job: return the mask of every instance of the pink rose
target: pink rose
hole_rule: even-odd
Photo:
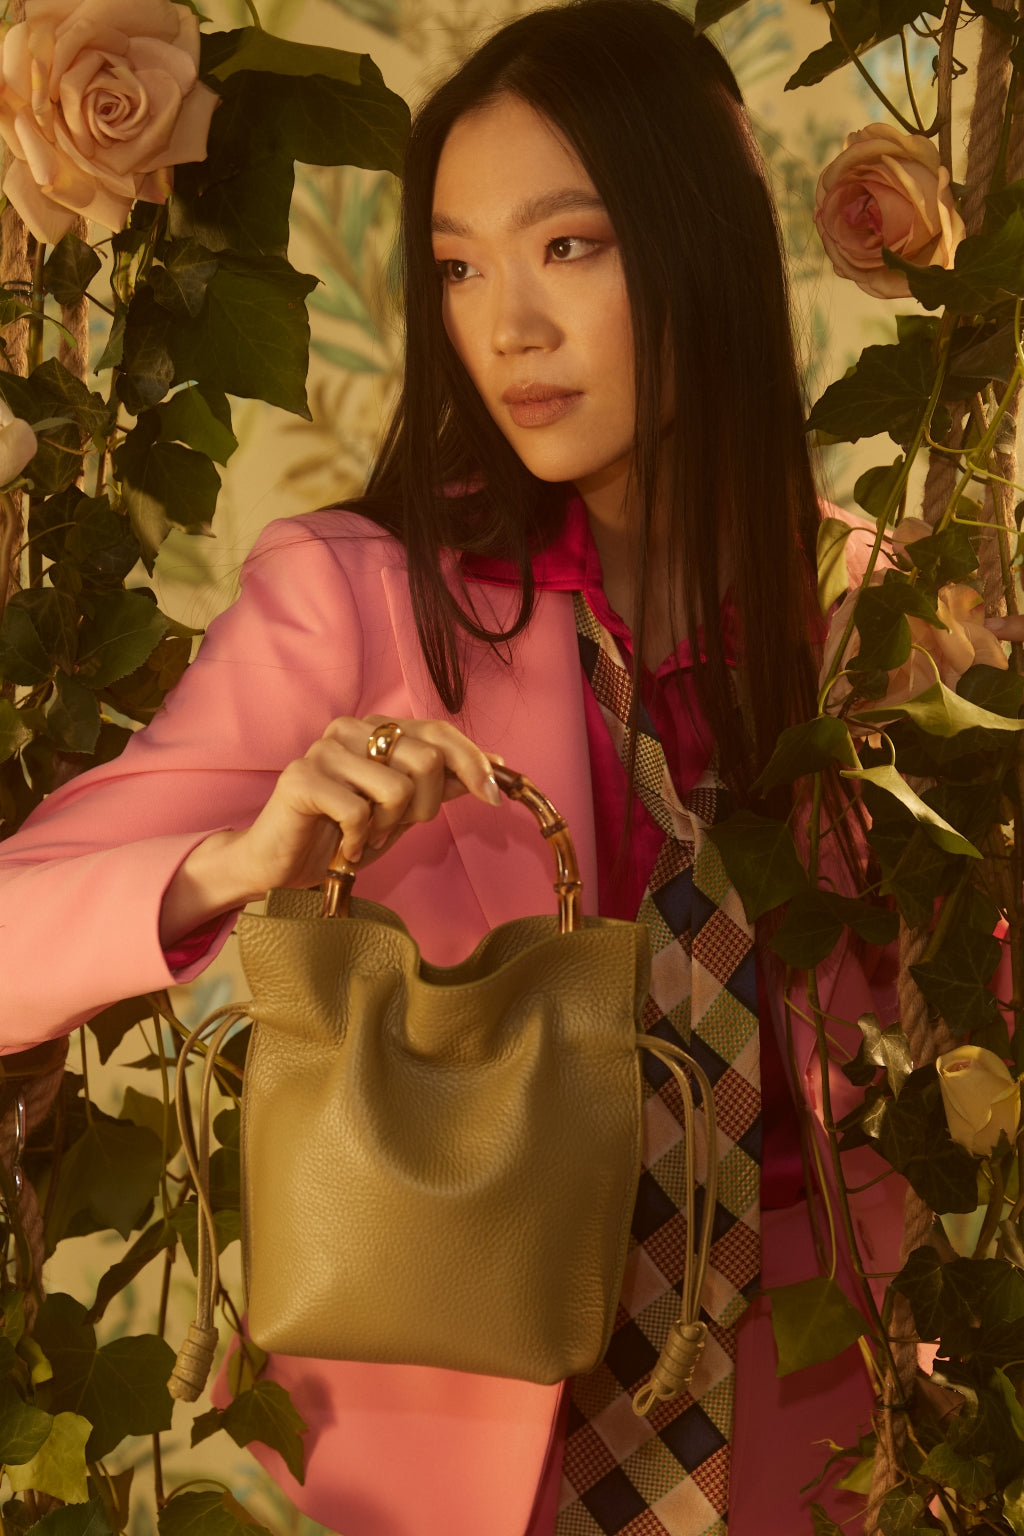
[[[940,588],[936,603],[938,616],[947,629],[937,629],[920,618],[908,616],[912,645],[908,660],[891,671],[885,695],[864,704],[872,710],[903,704],[930,688],[936,680],[936,668],[941,682],[954,691],[959,679],[975,662],[1006,670],[1009,664],[999,641],[983,624],[983,600],[973,588],[961,583],[950,583]],[[848,594],[831,619],[826,642],[819,686],[823,684],[859,594],[855,591]],[[827,707],[835,713],[852,691],[848,680],[840,675],[830,692]],[[848,668],[860,649],[860,635],[855,629],[843,657],[843,666]],[[851,729],[868,735],[876,730],[876,724],[866,725],[850,720]],[[876,573],[879,582],[885,573]]]
[[[193,12],[171,0],[26,0],[25,20],[10,27],[0,39],[0,133],[15,157],[2,188],[38,240],[53,244],[68,230],[76,213],[114,230],[122,228],[135,199],[164,203],[172,185],[171,165],[205,159],[207,134],[218,96],[198,81],[199,23]]]
[[[948,170],[940,164],[937,148],[924,136],[906,134],[885,124],[874,124],[848,136],[843,150],[821,174],[816,191],[815,223],[837,275],[852,279],[861,289],[882,298],[905,298],[911,294],[905,275],[886,267],[882,258],[883,245],[915,265],[952,268],[956,247],[964,236],[964,225],[955,207]]]

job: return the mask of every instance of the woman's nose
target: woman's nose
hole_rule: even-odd
[[[549,351],[558,345],[562,337],[562,330],[543,291],[529,279],[512,274],[495,285],[491,330],[493,351],[502,355],[531,350]]]

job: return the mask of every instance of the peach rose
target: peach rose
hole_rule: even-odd
[[[114,230],[122,228],[135,199],[164,203],[172,185],[171,165],[205,158],[207,134],[218,95],[198,81],[199,23],[192,11],[169,0],[26,0],[25,20],[9,27],[0,39],[0,133],[15,157],[2,188],[38,240],[53,244],[68,230],[76,213]]]
[[[938,616],[947,629],[937,629],[919,617],[907,616],[913,647],[906,662],[891,670],[885,696],[869,701],[872,710],[905,703],[934,684],[936,667],[941,681],[952,690],[961,677],[975,662],[1006,670],[1009,664],[999,641],[983,624],[983,600],[973,588],[961,583],[949,583],[940,589],[936,603]],[[857,590],[848,594],[832,616],[825,647],[819,687],[823,685],[859,594]],[[834,713],[850,694],[850,682],[841,676],[831,690],[827,707]],[[860,650],[860,635],[855,629],[843,657],[843,668],[848,667]],[[874,732],[876,725],[859,725],[851,719],[851,730]],[[884,573],[877,573],[877,582],[882,581]]]
[[[905,275],[885,267],[882,256],[883,245],[915,265],[952,268],[956,247],[964,236],[964,225],[955,207],[948,170],[940,163],[937,149],[927,137],[906,134],[886,124],[873,124],[847,137],[843,151],[821,172],[816,191],[815,223],[837,275],[852,279],[860,288],[880,298],[902,298],[911,295]]]

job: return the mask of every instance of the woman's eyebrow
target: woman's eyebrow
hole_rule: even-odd
[[[605,206],[596,193],[579,188],[564,188],[532,197],[518,204],[512,211],[508,222],[510,230],[519,231],[528,228],[555,214],[568,211],[590,211],[605,212]],[[432,233],[467,238],[473,233],[470,227],[442,211],[434,211],[431,223]]]

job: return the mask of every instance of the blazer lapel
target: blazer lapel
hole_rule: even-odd
[[[591,914],[597,910],[597,872],[589,755],[578,648],[570,593],[541,591],[528,630],[510,642],[504,656],[475,641],[466,646],[467,702],[455,724],[486,750],[503,756],[507,765],[531,779],[567,820],[573,837],[583,884],[583,910]],[[508,804],[494,810],[468,794],[443,807],[468,878],[490,927],[521,916],[555,909],[553,856],[526,809]],[[382,573],[399,658],[416,717],[441,718],[445,714],[420,651],[405,572],[387,569]],[[513,589],[480,585],[472,590],[483,622],[495,627],[512,625],[519,597]]]

